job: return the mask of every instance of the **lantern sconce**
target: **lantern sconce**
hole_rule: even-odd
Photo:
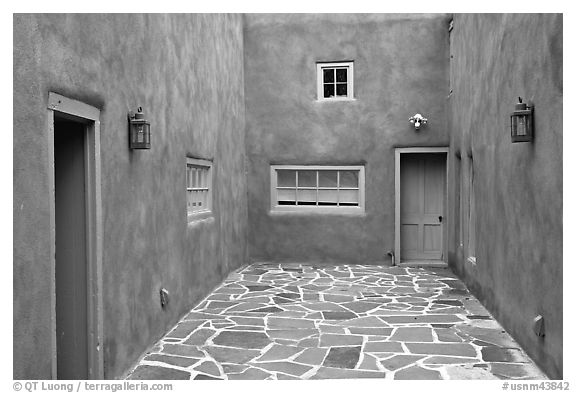
[[[142,110],[142,107],[138,107],[137,113],[133,113],[131,110],[128,114],[129,124],[129,149],[151,149],[150,138],[150,122],[146,119]]]
[[[428,120],[428,119],[422,116],[421,114],[417,113],[415,115],[409,118],[409,122],[414,124],[415,130],[419,130],[421,126],[426,124]]]
[[[521,97],[519,97],[519,102],[515,104],[515,110],[510,114],[511,121],[510,125],[511,129],[511,143],[522,142],[532,142],[534,135],[533,110],[533,105],[527,105],[527,103],[523,103]]]

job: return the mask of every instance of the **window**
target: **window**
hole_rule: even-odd
[[[212,162],[205,160],[187,158],[186,176],[187,192],[187,209],[189,221],[201,218],[211,213],[212,205]]]
[[[354,98],[353,89],[353,62],[339,62],[337,63],[317,63],[317,92],[319,101],[328,100],[350,100]]]
[[[271,193],[272,211],[311,211],[327,213],[364,213],[364,166],[306,166],[272,165],[271,170],[271,182],[272,188]]]

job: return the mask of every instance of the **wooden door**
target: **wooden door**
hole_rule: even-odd
[[[87,276],[86,205],[85,178],[85,125],[76,122],[60,120],[54,122],[55,198],[56,260],[56,333],[57,355],[57,379],[88,379],[88,349]]]
[[[401,261],[437,261],[443,259],[443,225],[445,221],[443,215],[445,195],[445,186],[446,154],[439,154],[416,153],[414,154],[401,154],[400,171],[400,229]]]

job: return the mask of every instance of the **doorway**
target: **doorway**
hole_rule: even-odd
[[[52,377],[56,379],[103,379],[102,351],[101,268],[101,211],[100,188],[100,144],[99,110],[80,102],[50,92],[48,110],[50,150],[50,188],[52,192],[50,200],[52,275]]]
[[[396,151],[396,228],[395,250],[396,258],[401,264],[410,265],[442,265],[446,264],[445,255],[446,224],[447,166],[447,148],[403,148]]]
[[[57,354],[57,379],[88,379],[87,350],[88,346],[87,305],[87,253],[86,234],[85,159],[84,143],[85,135],[84,124],[69,120],[54,118],[55,215],[56,249],[55,247],[56,313]]]

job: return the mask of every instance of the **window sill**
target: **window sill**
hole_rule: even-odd
[[[301,206],[303,207],[283,206],[275,206],[270,210],[269,215],[274,216],[282,216],[305,215],[312,215],[353,216],[366,217],[365,209],[360,207],[334,208],[326,207],[316,208],[318,207],[309,207]]]
[[[356,98],[352,97],[341,97],[339,98],[320,98],[315,101],[318,103],[335,102],[339,102],[356,101]]]
[[[188,214],[187,221],[188,219],[188,227],[193,226],[197,224],[204,223],[209,223],[214,221],[214,219],[212,211],[208,211],[199,213],[192,214]]]

